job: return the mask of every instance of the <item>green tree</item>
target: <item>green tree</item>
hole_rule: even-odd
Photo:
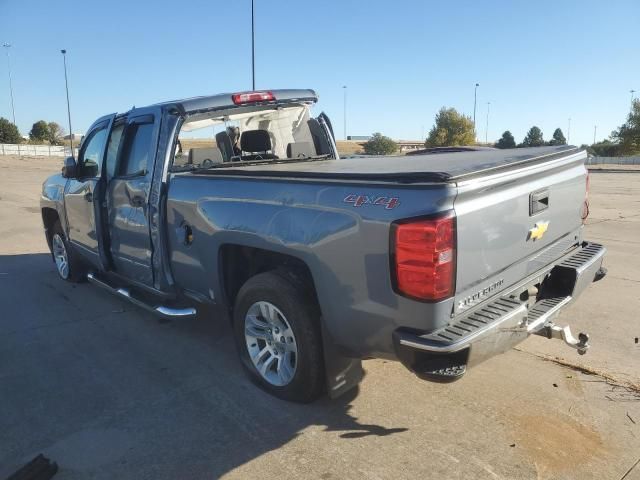
[[[5,118],[0,117],[0,143],[14,144],[21,143],[23,139],[22,138],[17,127]]]
[[[589,153],[596,156],[610,157],[621,156],[621,145],[613,142],[607,139],[592,145],[587,149]]]
[[[48,140],[51,145],[61,145],[65,142],[63,142],[64,131],[62,127],[58,123],[54,122],[49,122],[47,126],[48,126],[48,131],[49,133]]]
[[[543,138],[543,134],[539,127],[533,125],[528,132],[523,141],[519,146],[524,147],[530,147],[541,146],[545,143]]]
[[[390,138],[385,136],[378,132],[375,132],[372,136],[363,146],[366,154],[375,155],[386,155],[391,154],[397,151],[398,147],[396,143]]]
[[[453,108],[448,108],[442,107],[435,117],[435,124],[430,131],[425,143],[426,147],[457,146],[470,145],[475,143],[475,131],[472,119],[459,113]]]
[[[44,142],[49,140],[49,126],[47,122],[43,120],[41,120],[33,124],[32,128],[29,134],[30,139],[35,142]]]
[[[553,134],[553,138],[549,141],[549,145],[566,145],[567,141],[563,134],[562,130],[560,128],[556,128],[556,129]]]
[[[496,147],[502,149],[508,149],[516,147],[515,139],[511,132],[507,130],[503,133],[501,137],[496,144]]]
[[[619,146],[619,153],[622,155],[632,155],[640,153],[640,99],[635,99],[633,102],[631,112],[628,114],[627,121],[616,130],[612,132],[611,137]]]

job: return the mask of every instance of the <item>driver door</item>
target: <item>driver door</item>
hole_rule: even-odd
[[[110,115],[100,119],[92,125],[81,145],[78,157],[76,177],[68,181],[65,188],[64,199],[67,222],[67,235],[71,243],[80,254],[90,263],[94,266],[103,269],[105,267],[99,251],[99,243],[100,229],[96,227],[100,224],[101,212],[99,198],[99,186],[108,135],[115,115]]]

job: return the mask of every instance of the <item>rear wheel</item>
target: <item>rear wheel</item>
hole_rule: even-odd
[[[73,251],[71,246],[67,240],[59,221],[56,221],[51,232],[51,241],[53,258],[59,275],[63,280],[76,283],[83,280],[85,271],[84,267]]]
[[[311,402],[324,392],[324,368],[318,310],[315,301],[308,288],[292,276],[278,272],[267,272],[255,276],[247,281],[238,294],[234,310],[234,332],[236,343],[243,365],[254,382],[268,392],[282,399],[299,402]]]

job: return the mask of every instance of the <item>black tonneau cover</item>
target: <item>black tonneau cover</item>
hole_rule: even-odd
[[[242,164],[236,163],[227,167],[196,171],[192,173],[208,175],[301,178],[383,181],[404,183],[445,182],[466,179],[493,171],[508,169],[551,160],[579,152],[582,149],[572,146],[542,147],[431,154],[408,156],[370,156],[325,160],[288,161],[280,163]]]

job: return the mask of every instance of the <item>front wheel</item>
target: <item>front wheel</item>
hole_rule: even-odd
[[[234,310],[234,335],[242,363],[254,382],[269,393],[286,400],[306,403],[317,399],[324,391],[324,367],[318,310],[313,296],[304,284],[284,273],[268,272],[256,275],[247,281],[238,294]]]

